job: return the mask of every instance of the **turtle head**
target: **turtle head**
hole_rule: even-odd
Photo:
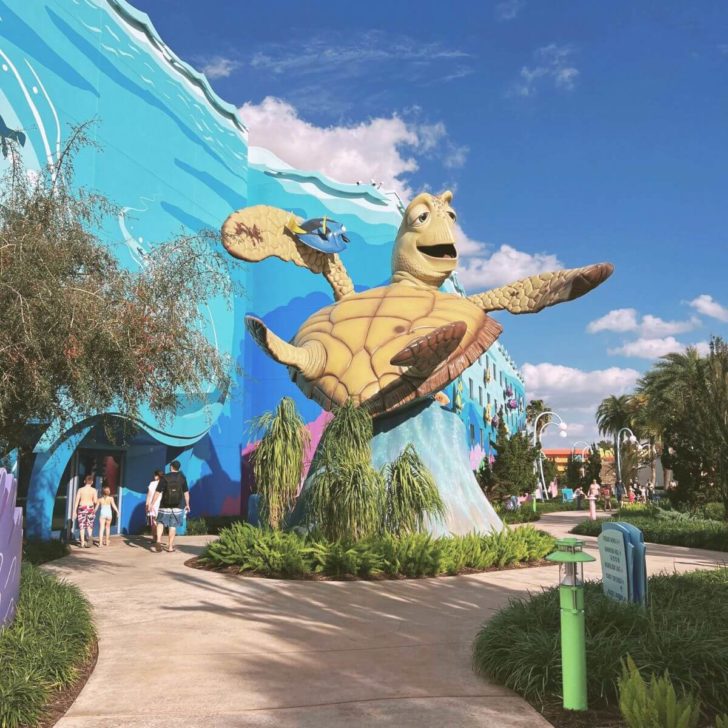
[[[456,268],[458,261],[458,256],[455,244],[454,225],[456,216],[451,204],[453,196],[452,192],[446,191],[439,196],[423,193],[417,195],[407,207],[395,242],[392,259],[393,281],[404,280],[415,280],[428,286],[438,288]]]

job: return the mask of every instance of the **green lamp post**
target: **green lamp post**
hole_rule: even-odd
[[[563,707],[569,710],[587,710],[585,630],[583,564],[597,560],[583,551],[583,541],[573,538],[567,538],[557,541],[556,550],[545,559],[559,563],[559,573],[561,625],[562,675]]]

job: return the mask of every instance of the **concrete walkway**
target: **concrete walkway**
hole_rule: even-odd
[[[470,663],[471,644],[479,626],[512,597],[555,584],[558,572],[551,566],[467,576],[405,581],[365,582],[297,582],[237,577],[189,569],[182,562],[199,553],[208,536],[180,538],[178,553],[150,553],[147,541],[116,539],[109,548],[80,551],[46,566],[51,571],[80,585],[94,606],[99,632],[99,659],[94,673],[65,717],[57,725],[61,728],[196,726],[356,727],[361,726],[536,727],[550,724],[514,693],[474,676]],[[709,568],[724,561],[726,554],[669,547],[649,546],[649,572]],[[583,514],[549,514],[538,524],[556,535],[563,535]],[[598,567],[590,566],[589,575],[598,578]]]

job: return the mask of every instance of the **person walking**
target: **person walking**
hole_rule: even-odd
[[[119,512],[109,486],[105,484],[102,489],[102,497],[98,500],[97,509],[100,521],[99,536],[98,546],[110,545],[110,531],[112,519],[112,509],[116,514],[118,520]]]
[[[606,483],[601,487],[601,491],[603,502],[603,508],[605,512],[611,512],[612,508],[611,499],[612,494],[611,487]]]
[[[80,542],[81,548],[90,548],[93,542],[93,531],[98,495],[94,483],[94,476],[90,474],[85,476],[84,481],[84,485],[77,491],[74,504],[74,510],[76,514],[78,526],[80,534]]]
[[[596,510],[596,502],[600,495],[600,487],[595,478],[590,485],[587,494],[587,498],[589,501],[589,510],[590,520],[594,521],[597,519]]]
[[[158,482],[153,503],[158,506],[157,523],[157,537],[155,548],[160,553],[163,549],[161,542],[165,525],[168,530],[167,552],[173,552],[176,529],[182,525],[184,513],[190,511],[189,500],[189,490],[186,478],[180,471],[180,462],[176,460],[170,464],[170,472],[161,476]]]
[[[625,494],[625,489],[621,479],[617,479],[614,490],[615,495],[617,502],[617,508],[621,507],[622,500]]]
[[[585,494],[581,486],[577,486],[573,492],[576,508],[577,510],[581,510],[584,498],[585,498]]]
[[[147,518],[149,522],[153,546],[157,541],[157,518],[159,506],[158,502],[154,499],[159,481],[162,476],[162,471],[156,469],[148,486],[146,501],[145,506]]]

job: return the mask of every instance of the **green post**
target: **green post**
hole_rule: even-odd
[[[545,558],[559,563],[560,587],[562,678],[563,707],[568,710],[582,711],[587,709],[586,659],[583,572],[583,563],[595,561],[595,558],[583,552],[583,542],[573,538],[568,538],[557,541],[557,550]]]

